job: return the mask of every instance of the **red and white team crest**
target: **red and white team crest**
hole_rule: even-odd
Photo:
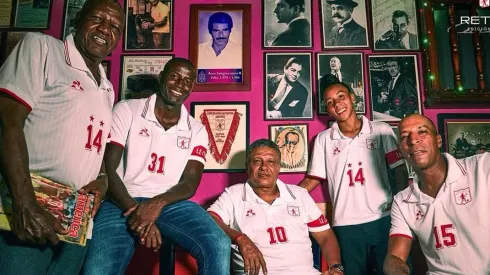
[[[417,221],[425,217],[425,215],[423,211],[419,208],[415,208],[415,212],[416,218]]]
[[[300,216],[300,214],[299,207],[297,206],[289,206],[288,204],[287,208],[288,214],[292,216]]]
[[[177,142],[177,146],[182,149],[188,149],[189,147],[190,142],[190,138],[182,137],[178,137]]]
[[[462,189],[455,191],[454,192],[455,200],[456,204],[460,205],[464,205],[470,202],[471,202],[471,198],[470,187]]]
[[[366,141],[367,149],[374,150],[378,150],[378,140],[372,139],[367,139]]]
[[[481,8],[486,8],[490,6],[490,0],[479,0],[479,4]]]

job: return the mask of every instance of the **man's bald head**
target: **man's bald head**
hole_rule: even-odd
[[[81,21],[85,20],[85,18],[89,11],[91,11],[96,5],[104,3],[108,3],[114,6],[117,6],[123,16],[121,19],[124,23],[124,16],[125,12],[118,0],[87,0],[82,7],[82,8],[78,13],[75,20],[78,28],[78,24],[82,23]]]
[[[436,135],[437,135],[437,129],[434,123],[427,117],[423,115],[419,114],[409,114],[401,120],[398,126],[399,134],[402,131],[403,127],[402,127],[405,122],[420,122],[423,124],[431,131]]]

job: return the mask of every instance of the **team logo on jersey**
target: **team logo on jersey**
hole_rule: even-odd
[[[422,211],[421,209],[417,209],[416,207],[415,211],[416,219],[417,221],[423,218],[424,216],[425,218],[425,214]]]
[[[336,155],[340,153],[340,149],[337,147],[336,147],[333,152],[334,155]]]
[[[256,215],[253,210],[254,209],[249,209],[248,211],[247,209],[246,216],[247,217],[252,217]]]
[[[139,134],[141,136],[148,137],[150,136],[148,132],[148,129],[147,128],[143,128],[143,130],[142,128]]]
[[[366,141],[367,149],[374,150],[378,150],[378,140],[372,139],[367,139]]]
[[[454,195],[456,204],[460,205],[464,205],[470,202],[471,202],[471,195],[469,187],[467,188],[462,189],[455,191],[454,190]]]
[[[80,81],[76,80],[72,82],[71,88],[81,92],[85,91],[84,90],[81,85]]]
[[[481,8],[486,8],[490,6],[490,0],[479,0],[479,4]]]
[[[288,214],[292,216],[300,216],[300,214],[299,207],[297,206],[289,206],[288,204],[287,208]]]
[[[189,147],[190,142],[190,138],[182,137],[178,137],[177,140],[177,146],[182,149],[188,149]]]

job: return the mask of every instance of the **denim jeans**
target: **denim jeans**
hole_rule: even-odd
[[[89,241],[85,247],[60,241],[56,246],[47,245],[41,246],[29,245],[18,240],[12,232],[4,231],[0,231],[0,274],[5,275],[30,275],[47,274],[52,275],[57,274],[61,275],[68,274],[78,274],[82,266],[82,263],[89,245]]]
[[[213,275],[230,274],[230,258],[231,246],[229,237],[220,229],[211,217],[201,206],[189,201],[181,201],[164,207],[159,217],[155,223],[159,228],[164,242],[170,240],[186,250],[197,260],[199,275]],[[138,239],[128,230],[127,217],[123,217],[123,211],[111,201],[106,199],[101,205],[95,218],[92,238],[83,269],[82,274],[95,275],[123,274],[132,258]],[[146,198],[134,198],[139,202],[146,200]]]

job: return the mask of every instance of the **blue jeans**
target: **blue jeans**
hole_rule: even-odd
[[[229,237],[221,230],[207,212],[200,206],[195,203],[185,200],[164,207],[159,217],[155,223],[159,228],[164,242],[169,239],[189,252],[197,260],[199,275],[213,275],[230,274],[230,259],[231,245]],[[111,201],[106,199],[101,205],[95,218],[91,244],[88,250],[82,273],[92,275],[123,274],[132,258],[138,239],[128,230],[127,217],[123,216],[122,210]],[[140,203],[148,198],[134,198]]]

